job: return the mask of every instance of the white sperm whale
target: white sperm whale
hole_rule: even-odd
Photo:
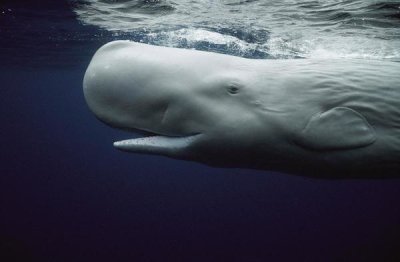
[[[321,60],[304,59],[286,60],[255,60],[208,52],[155,46],[127,41],[114,41],[103,46],[96,52],[85,74],[83,84],[84,95],[89,107],[100,120],[114,127],[142,133],[144,137],[115,142],[114,147],[129,152],[163,155],[174,158],[201,162],[213,166],[263,169],[324,178],[362,177],[400,177],[400,62],[341,59]]]

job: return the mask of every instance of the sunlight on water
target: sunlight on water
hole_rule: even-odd
[[[113,1],[109,0],[87,0],[76,7],[75,12],[82,23],[96,26],[112,32],[116,35],[120,33],[145,32],[142,42],[160,45],[200,49],[210,51],[222,52],[245,57],[262,58],[360,58],[400,60],[400,3],[377,1],[290,1],[258,1],[228,0],[222,1],[204,0],[200,1],[178,0],[174,1],[158,0]]]

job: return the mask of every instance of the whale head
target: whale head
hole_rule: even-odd
[[[254,110],[254,95],[247,85],[252,70],[243,67],[242,58],[212,53],[147,45],[128,41],[114,41],[100,48],[94,56],[84,76],[84,95],[90,109],[99,119],[110,126],[147,135],[143,137],[114,142],[114,146],[120,150],[138,153],[158,154],[181,159],[193,159],[211,164],[223,161],[226,152],[233,156],[232,152],[237,152],[236,157],[240,159],[244,147],[254,148],[254,132],[264,132],[265,129]],[[235,143],[238,138],[241,143]],[[253,134],[247,130],[254,130]]]

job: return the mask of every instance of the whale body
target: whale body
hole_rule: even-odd
[[[336,59],[255,60],[208,52],[155,46],[127,41],[115,41],[102,46],[93,57],[84,76],[83,89],[88,106],[98,119],[110,126],[142,134],[143,137],[114,142],[114,147],[129,152],[161,155],[178,159],[194,161],[217,167],[234,167],[280,171],[292,174],[323,178],[375,178],[400,177],[400,63],[387,61]]]

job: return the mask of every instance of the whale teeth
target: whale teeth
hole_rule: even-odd
[[[193,136],[178,137],[156,136],[144,137],[140,138],[130,139],[119,141],[113,143],[114,147],[120,150],[125,151],[137,153],[157,154],[164,155],[171,155],[176,154],[180,152],[189,146],[197,139],[199,135],[191,135]]]

